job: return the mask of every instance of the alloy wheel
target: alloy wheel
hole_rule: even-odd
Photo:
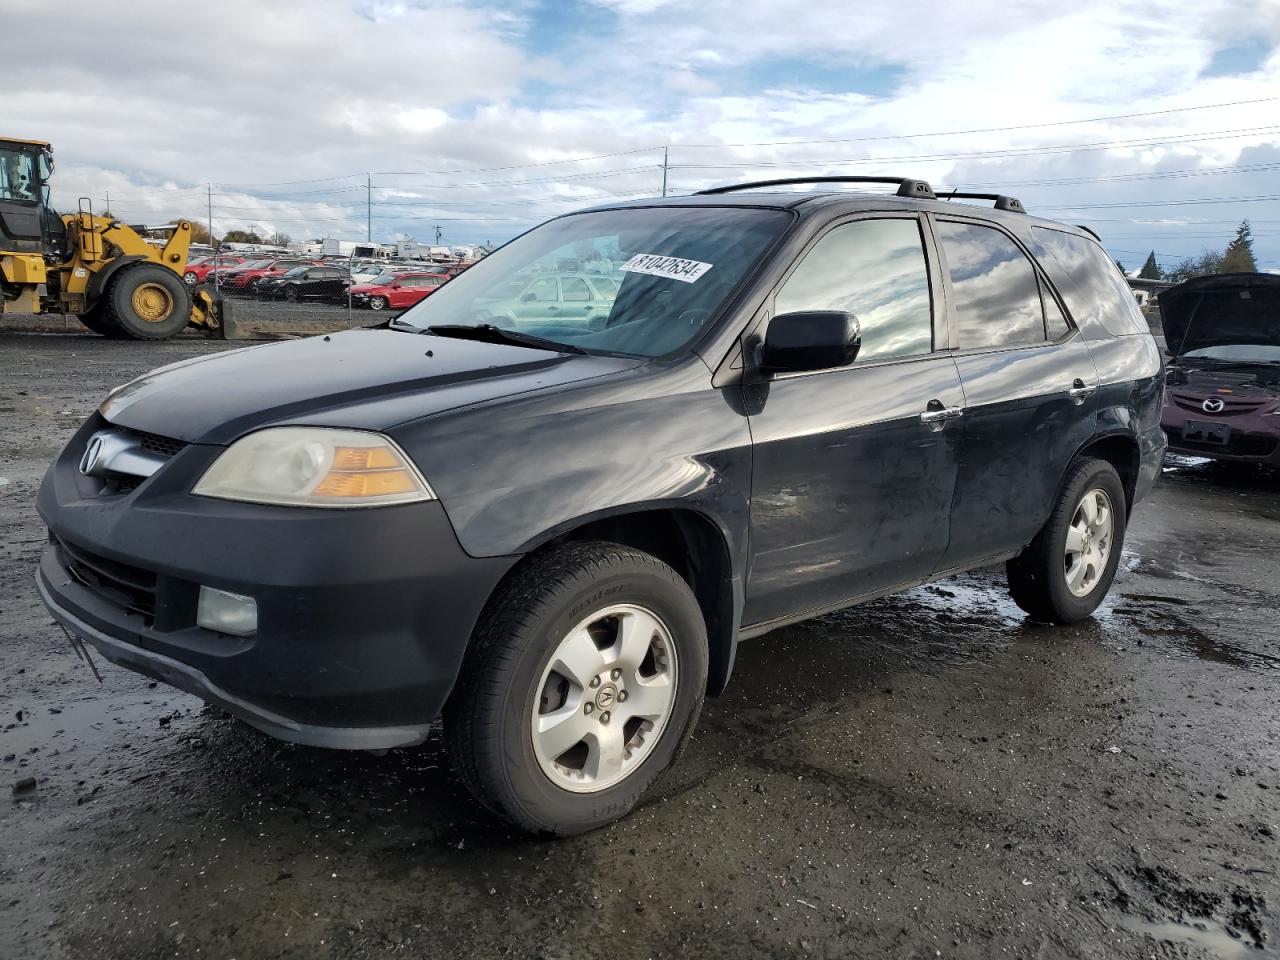
[[[1110,498],[1102,488],[1092,488],[1085,493],[1073,514],[1066,536],[1064,556],[1064,573],[1068,589],[1075,597],[1087,596],[1097,585],[1106,569],[1112,547],[1114,515]]]
[[[635,604],[612,605],[585,618],[559,642],[542,676],[532,714],[532,743],[541,771],[556,785],[572,792],[589,793],[607,789],[630,775],[647,757],[661,737],[674,707],[677,688],[677,663],[675,646],[669,629],[653,611]]]

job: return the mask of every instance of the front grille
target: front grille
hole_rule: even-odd
[[[134,436],[138,438],[143,450],[171,458],[185,448],[188,444],[184,441],[139,431],[128,431]]]
[[[1223,409],[1215,414],[1210,412],[1208,416],[1228,416],[1255,410],[1270,402],[1268,397],[1256,398],[1220,395],[1214,394],[1215,398],[1223,401],[1224,405]],[[1203,409],[1204,397],[1189,396],[1171,392],[1171,398],[1177,407],[1203,415],[1209,413]]]
[[[1171,445],[1181,449],[1199,452],[1246,456],[1267,457],[1275,452],[1278,442],[1277,438],[1244,434],[1232,434],[1225,444],[1206,443],[1199,441],[1187,441],[1183,439],[1183,431],[1175,428],[1168,431]]]
[[[63,563],[76,581],[96,595],[128,610],[142,615],[150,622],[154,618],[156,606],[157,575],[153,572],[109,559],[55,537],[54,542]]]

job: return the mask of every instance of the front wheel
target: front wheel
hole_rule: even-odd
[[[1090,616],[1110,590],[1120,558],[1127,521],[1127,508],[1124,487],[1114,467],[1106,461],[1091,459],[1076,463],[1067,476],[1057,502],[1044,527],[1026,550],[1005,565],[1009,586],[1014,601],[1034,619],[1063,624],[1075,623]]]
[[[376,296],[370,298],[369,303],[370,310],[378,311],[384,310],[388,305],[388,300],[384,297]]]
[[[706,627],[700,608],[688,584],[670,566],[643,552],[610,543],[580,543],[561,546],[529,561],[496,593],[475,632],[458,684],[445,710],[445,735],[454,764],[471,792],[492,811],[531,832],[564,836],[584,832],[628,814],[677,757],[693,729],[703,701],[708,667]]]
[[[100,304],[105,319],[127,337],[142,340],[161,340],[170,338],[186,327],[190,319],[192,307],[191,292],[175,271],[156,263],[140,263],[122,268],[111,280]]]

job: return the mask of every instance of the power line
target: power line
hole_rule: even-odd
[[[694,144],[680,143],[672,145],[681,149],[711,149],[731,147],[781,146],[815,144],[870,142],[1012,131],[1074,125],[1115,120],[1132,119],[1263,103],[1280,100],[1280,96],[1210,104],[1188,107],[1070,120],[1008,126],[909,134],[901,134],[845,138],[706,144]]]
[[[800,165],[815,166],[831,166],[873,164],[885,165],[910,161],[923,162],[974,159],[990,159],[1047,154],[1086,152],[1132,147],[1148,147],[1242,138],[1280,132],[1280,126],[1271,125],[1251,128],[1237,128],[1211,132],[1207,135],[1176,134],[1153,138],[1142,138],[1126,140],[1097,141],[1080,144],[1062,144],[946,154],[929,154],[833,159],[799,159],[783,161],[745,161],[717,164],[673,164],[672,169],[703,170],[747,170],[763,168],[793,168]]]
[[[1280,194],[1250,197],[1232,197],[1194,198],[1178,200],[1117,202],[1088,204],[1058,205],[1041,205],[1037,209],[1046,210],[1073,210],[1142,207],[1158,207],[1192,205],[1211,203],[1246,203],[1280,201]]]

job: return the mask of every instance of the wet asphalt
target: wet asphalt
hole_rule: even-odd
[[[1280,889],[1280,475],[1191,461],[1170,462],[1155,493],[1135,511],[1115,589],[1094,619],[1069,629],[1030,624],[1008,598],[999,569],[949,580],[743,643],[729,693],[709,703],[689,752],[650,800],[628,820],[577,839],[544,842],[515,833],[479,810],[453,777],[438,741],[381,756],[321,751],[278,743],[176,691],[100,661],[98,684],[41,607],[32,576],[45,534],[31,504],[47,462],[108,389],[156,365],[231,346],[193,337],[162,344],[119,343],[64,331],[59,320],[48,334],[0,334],[0,958],[345,958],[386,957],[642,958],[649,957],[888,957],[1255,958],[1280,949]]]

